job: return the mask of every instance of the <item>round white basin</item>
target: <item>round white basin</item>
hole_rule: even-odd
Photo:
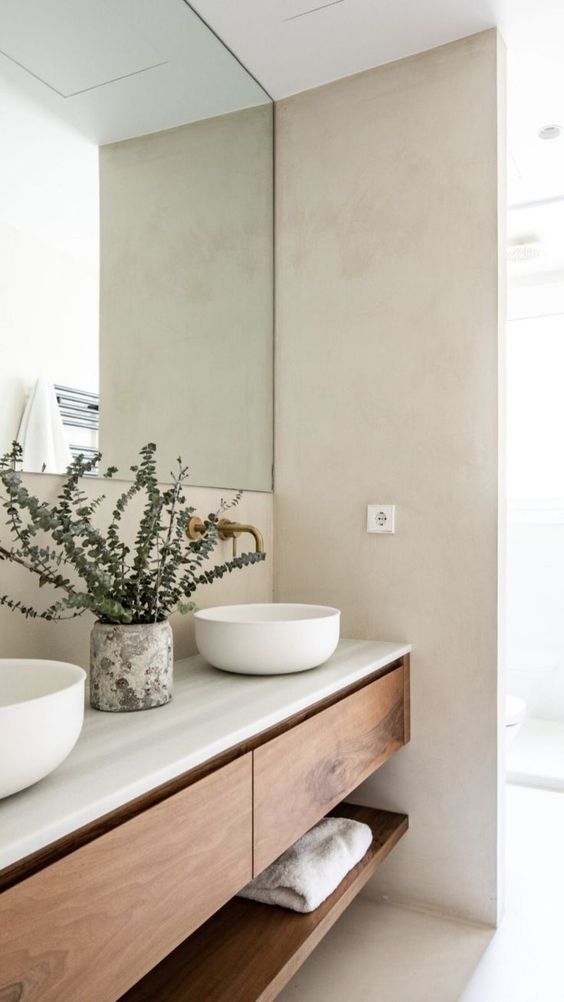
[[[210,664],[225,671],[247,674],[267,675],[292,673],[312,669],[324,663],[334,652],[338,643],[340,626],[340,610],[330,607],[300,604],[268,603],[264,604],[247,604],[208,608],[195,613],[195,637],[198,650]]]
[[[84,712],[84,688],[86,673],[78,666],[57,661],[14,659],[0,659],[0,798],[4,798],[33,784],[47,775],[63,762],[75,744],[82,728]]]

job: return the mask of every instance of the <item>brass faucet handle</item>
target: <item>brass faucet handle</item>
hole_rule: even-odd
[[[200,541],[203,537],[206,531],[206,527],[203,521],[200,517],[195,515],[191,517],[186,528],[186,534],[191,541]]]
[[[241,532],[239,529],[239,523],[233,522],[227,518],[223,518],[218,521],[218,534],[220,539],[224,541],[231,538],[235,539],[241,537]]]

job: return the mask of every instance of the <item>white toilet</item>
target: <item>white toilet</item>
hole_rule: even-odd
[[[505,718],[505,735],[506,747],[509,746],[518,734],[526,714],[526,702],[522,698],[510,695],[506,695]]]

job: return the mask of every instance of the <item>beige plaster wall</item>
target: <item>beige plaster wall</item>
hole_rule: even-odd
[[[488,923],[496,917],[496,823],[498,291],[498,77],[502,69],[496,33],[491,31],[290,98],[277,105],[277,177],[276,479],[275,483],[276,599],[335,604],[343,610],[343,636],[411,641],[413,645],[413,742],[359,791],[365,802],[410,812],[411,831],[370,888],[372,892]],[[366,503],[371,501],[397,504],[397,533],[392,537],[365,534]]]
[[[270,491],[272,487],[273,160],[273,106],[263,105],[100,148],[100,255],[100,441],[105,460],[125,470],[143,443],[154,440],[159,448],[159,475],[166,480],[179,452],[190,464],[194,484]]]
[[[77,619],[62,623],[54,623],[38,620],[27,620],[20,614],[0,607],[0,657],[31,657],[67,660],[88,668],[90,629],[95,619],[88,613]],[[258,526],[264,532],[267,557],[265,562],[237,571],[214,583],[200,588],[194,598],[200,607],[235,602],[271,601],[272,597],[273,560],[272,555],[272,495],[245,491],[238,508],[234,510],[234,517]],[[36,580],[23,569],[0,561],[0,592],[19,597],[27,604],[44,607],[50,603],[47,589],[38,590]],[[176,660],[195,652],[192,616],[175,614],[172,619]],[[186,493],[190,501],[204,517],[219,506],[221,496],[229,498],[230,492],[189,487]],[[47,499],[54,497],[62,482],[60,477],[28,474],[24,479],[28,489]],[[89,494],[106,493],[109,507],[125,485],[117,482],[96,480],[87,484]],[[133,505],[123,524],[125,534],[133,535],[136,529],[136,510]],[[216,563],[231,557],[231,542],[225,542],[218,545]],[[6,530],[2,527],[0,531],[2,539],[6,539]],[[241,537],[239,551],[245,544],[245,537]]]

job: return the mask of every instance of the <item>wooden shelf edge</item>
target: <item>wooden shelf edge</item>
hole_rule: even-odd
[[[315,912],[305,915],[235,897],[123,996],[121,1002],[192,1002],[271,1002],[279,993],[371,877],[408,829],[408,819],[405,815],[344,803],[330,813],[334,815],[349,817],[369,824],[373,832],[373,842],[365,856],[344,879],[336,890]]]

